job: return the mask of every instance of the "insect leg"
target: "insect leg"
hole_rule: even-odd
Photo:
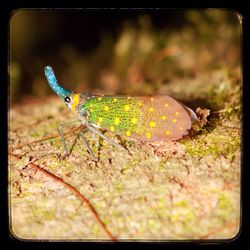
[[[75,121],[71,122],[68,122],[60,125],[58,128],[59,136],[60,134],[63,145],[64,149],[64,153],[63,158],[64,158],[69,155],[69,151],[65,140],[63,132],[63,128],[66,126],[69,126],[76,123],[78,123],[81,121]]]
[[[98,160],[94,155],[91,149],[90,148],[88,143],[85,137],[84,136],[84,131],[81,131],[80,134],[82,137],[85,145],[87,149],[87,150],[92,157],[93,157],[94,161],[98,161]]]
[[[90,125],[86,124],[86,127],[91,131],[97,134],[105,140],[111,144],[120,148],[124,150],[128,151],[126,148],[115,142],[111,140],[105,136],[99,131],[94,128]]]

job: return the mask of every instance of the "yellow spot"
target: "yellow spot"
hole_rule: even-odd
[[[129,111],[130,110],[130,106],[129,105],[125,105],[124,108],[125,111]]]
[[[113,131],[115,130],[114,126],[110,126],[110,131],[114,132]]]
[[[115,98],[114,97],[113,102],[117,102],[117,98]]]
[[[143,105],[142,102],[139,102],[138,105],[139,106],[141,107]]]
[[[104,108],[104,111],[108,111],[109,109],[108,105],[107,107],[106,105]]]
[[[102,97],[100,97],[96,100],[101,101],[102,99]]]
[[[115,125],[119,125],[121,121],[120,120],[117,116],[114,121]]]
[[[131,132],[130,131],[126,131],[126,135],[129,136],[131,135]]]
[[[172,120],[174,124],[175,123],[178,121],[175,119]]]
[[[170,131],[167,130],[165,133],[166,135],[170,135]]]
[[[151,137],[151,133],[149,132],[146,133],[146,138],[150,139]]]
[[[150,127],[155,127],[156,125],[156,123],[154,121],[150,121],[149,124]]]
[[[91,109],[93,106],[93,104],[91,104],[90,107]]]
[[[73,101],[71,105],[72,112],[73,111],[75,111],[75,109],[79,102],[79,98],[80,94],[74,94],[73,97]]]
[[[153,112],[154,110],[154,108],[152,106],[149,110],[149,112]]]
[[[166,116],[164,115],[162,116],[161,117],[162,120],[166,120]]]
[[[133,117],[131,120],[131,123],[136,124],[137,122],[137,118]]]
[[[169,105],[167,103],[163,106],[168,107]]]
[[[149,99],[152,101],[154,101],[154,98],[152,97]]]
[[[180,130],[183,130],[183,127],[180,127]]]
[[[179,112],[177,111],[176,110],[175,115],[179,115]]]
[[[99,117],[97,123],[98,126],[100,127],[103,120],[103,118],[101,117]]]
[[[129,95],[127,98],[128,100],[132,98],[130,97]]]

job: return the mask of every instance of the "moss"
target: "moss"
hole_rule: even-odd
[[[100,226],[96,224],[94,224],[91,229],[93,235],[98,235],[100,232]]]
[[[195,214],[191,211],[187,211],[187,213],[185,215],[185,221],[187,222],[194,221],[196,217],[195,218]]]
[[[117,210],[112,210],[111,213],[113,217],[114,215],[114,218],[122,216],[122,215],[121,211]]]
[[[231,200],[227,194],[225,193],[221,193],[219,194],[218,195],[218,209],[217,213],[220,219],[224,220],[228,220],[229,219],[232,212],[232,205]]]
[[[133,172],[133,168],[135,168],[138,164],[138,160],[132,159],[128,161],[123,169],[121,169],[121,173],[123,174],[127,174],[131,172],[132,170]],[[137,158],[136,155],[135,157]]]
[[[64,166],[64,163],[56,161],[51,161],[49,165],[49,166],[52,171],[58,171],[58,168],[59,170],[62,166],[63,164]]]
[[[119,192],[123,191],[124,189],[123,185],[119,183],[115,183],[117,184],[114,184],[114,189]]]
[[[176,212],[172,214],[171,217],[171,221],[175,223],[176,222],[180,220],[180,214]]]
[[[149,230],[158,230],[160,228],[158,220],[154,219],[150,219],[147,221]]]
[[[50,209],[50,210],[43,209],[45,208],[43,207],[33,206],[32,208],[32,212],[33,216],[37,219],[36,220],[42,221],[47,220],[53,220],[55,217],[55,211]]]
[[[47,220],[53,220],[55,217],[55,213],[51,211],[44,211],[43,214],[44,219]]]
[[[204,134],[198,135],[196,140],[186,140],[181,142],[185,147],[186,152],[193,156],[196,156],[203,157],[207,155],[213,155],[217,157],[221,155],[225,155],[227,157],[231,159],[236,151],[240,148],[240,140],[239,136],[231,135],[225,131],[224,132],[225,135],[220,134],[220,131],[214,131],[210,133],[205,135]]]
[[[33,131],[32,132],[30,135],[32,138],[37,139],[42,138],[43,134],[44,136],[44,131],[42,130],[37,129]]]
[[[182,200],[180,201],[174,202],[174,206],[178,207],[189,208],[190,207],[186,200]]]

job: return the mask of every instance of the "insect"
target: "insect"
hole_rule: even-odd
[[[64,101],[67,106],[75,115],[80,123],[86,126],[86,129],[98,135],[110,143],[123,149],[124,147],[106,137],[99,129],[104,129],[119,135],[124,136],[132,140],[148,142],[169,141],[178,140],[188,133],[191,128],[192,122],[198,119],[196,114],[189,108],[180,103],[171,97],[166,95],[144,96],[131,97],[129,96],[98,96],[87,93],[75,93],[72,91],[66,90],[58,83],[52,67],[46,65],[45,70],[45,75],[50,86],[59,97]],[[68,124],[63,124],[58,129],[64,146],[65,156],[70,154],[64,138],[62,128]],[[97,160],[90,148],[87,141],[84,137],[84,133],[81,132],[87,150],[95,160]]]

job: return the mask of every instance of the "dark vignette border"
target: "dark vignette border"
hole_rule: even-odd
[[[2,2],[0,10],[0,30],[1,34],[0,45],[0,80],[1,84],[0,101],[1,141],[0,146],[1,158],[0,191],[1,199],[0,206],[1,230],[0,234],[2,243],[14,248],[17,247],[22,247],[26,249],[32,249],[34,245],[38,249],[46,248],[51,249],[55,247],[71,247],[82,248],[84,244],[88,244],[88,247],[99,246],[102,244],[92,242],[88,243],[78,242],[47,242],[35,241],[31,242],[19,241],[13,238],[9,231],[8,204],[8,152],[8,95],[8,37],[9,21],[13,11],[20,8],[87,8],[209,8],[222,8],[231,9],[237,11],[241,14],[243,23],[242,71],[243,75],[243,112],[242,157],[242,220],[241,231],[237,238],[230,242],[214,241],[202,241],[164,242],[155,242],[154,247],[164,246],[168,244],[172,247],[180,246],[187,247],[187,245],[194,247],[204,246],[217,247],[236,247],[248,245],[248,239],[250,223],[249,218],[249,200],[248,195],[249,184],[248,177],[250,179],[247,152],[249,147],[248,143],[249,134],[248,130],[249,126],[249,121],[247,118],[249,96],[248,98],[249,88],[249,73],[250,57],[249,48],[250,40],[249,35],[250,31],[249,16],[249,11],[246,3],[239,1],[233,3],[229,1],[212,1],[195,3],[197,1],[188,1],[188,4],[184,5],[178,0],[167,4],[166,1],[157,3],[150,1],[137,2],[127,1],[120,6],[107,2],[96,1],[86,2],[86,6],[82,6],[77,3],[70,2],[72,6],[68,6],[69,2],[61,2],[57,4],[53,1],[31,1],[29,0],[22,3],[20,1],[8,3]],[[138,243],[132,243],[144,247],[150,246],[154,242]],[[122,243],[111,244],[107,245],[108,248],[119,244],[119,248]]]

